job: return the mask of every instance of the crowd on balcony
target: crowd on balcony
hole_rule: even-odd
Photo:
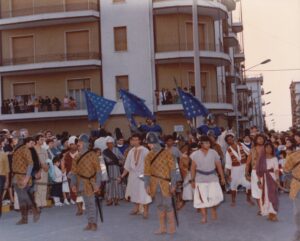
[[[156,103],[158,105],[164,105],[175,104],[179,104],[181,103],[180,98],[176,89],[177,88],[174,88],[171,90],[164,88],[160,89],[162,90],[157,90],[155,91]],[[191,86],[191,88],[184,87],[183,90],[192,94],[193,95],[195,95],[195,87],[193,86]]]
[[[27,96],[26,97],[28,98],[19,98],[15,97],[14,99],[9,99],[3,100],[2,107],[2,114],[28,113],[33,112],[59,111],[64,110],[73,110],[77,109],[77,106],[76,101],[73,97],[65,96],[62,101],[58,97],[53,97],[52,99],[48,96],[43,97],[39,96],[38,98]]]

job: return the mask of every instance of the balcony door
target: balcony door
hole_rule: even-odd
[[[68,94],[69,98],[71,97],[75,100],[77,109],[85,109],[86,107],[86,103],[84,91],[87,90],[91,90],[90,85],[90,79],[86,78],[88,79],[72,79],[67,81],[68,89]]]

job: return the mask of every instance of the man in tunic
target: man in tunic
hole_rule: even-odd
[[[165,137],[165,139],[166,149],[170,151],[173,157],[176,169],[176,190],[177,208],[178,210],[182,208],[184,204],[183,200],[182,199],[182,180],[183,182],[181,175],[179,165],[180,160],[182,156],[182,154],[178,147],[174,145],[174,137],[171,135],[169,135]]]
[[[106,191],[107,205],[109,206],[113,204],[118,206],[119,200],[120,200],[124,198],[124,192],[122,184],[118,182],[118,177],[119,177],[121,173],[120,169],[124,163],[124,158],[119,149],[115,147],[114,143],[114,139],[110,136],[109,135],[106,139],[106,143],[107,147],[103,152],[103,156],[106,166],[107,166],[108,176],[109,179],[106,184]]]
[[[169,234],[173,234],[176,232],[174,211],[175,207],[172,204],[172,197],[175,193],[176,187],[176,169],[172,154],[168,150],[164,149],[160,146],[158,137],[155,133],[149,132],[146,137],[148,145],[151,151],[147,155],[145,158],[144,177],[145,183],[145,187],[149,195],[153,198],[155,197],[155,201],[157,205],[160,227],[156,234],[163,234],[167,233],[166,224],[166,218],[168,219],[168,223],[169,227],[168,232]]]
[[[251,193],[253,198],[256,199],[259,210],[257,214],[261,216],[261,208],[260,201],[259,201],[262,195],[262,192],[258,185],[259,180],[256,172],[256,168],[260,159],[260,157],[262,154],[264,150],[264,145],[266,141],[265,135],[259,134],[255,136],[254,142],[254,146],[251,148],[250,153],[247,159],[245,174],[248,181],[251,182]],[[250,173],[250,169],[251,171],[252,169],[251,174]]]
[[[68,140],[68,144],[69,150],[66,154],[64,158],[64,166],[66,170],[66,174],[68,178],[69,183],[71,182],[69,175],[72,169],[72,165],[74,160],[78,155],[78,145],[77,147],[78,142],[78,138],[75,136],[70,136]],[[82,201],[80,197],[77,200],[77,195],[71,189],[70,196],[70,202],[77,205],[77,209],[76,216],[80,216],[83,215],[83,199]]]
[[[221,184],[225,185],[225,180],[222,166],[221,162],[220,157],[216,151],[211,148],[211,144],[210,139],[206,136],[202,136],[200,140],[202,148],[192,153],[190,157],[192,159],[191,174],[192,186],[194,190],[194,208],[198,209],[200,208],[202,215],[202,219],[201,223],[204,224],[207,222],[207,209],[211,208],[212,219],[215,220],[217,219],[217,207],[224,199],[222,190],[219,181],[216,170],[216,168],[221,178]]]
[[[101,182],[101,170],[99,161],[98,156],[96,152],[88,149],[89,144],[87,140],[79,137],[78,146],[79,153],[77,157],[73,161],[72,168],[70,173],[71,185],[73,192],[78,194],[79,196],[83,196],[83,198],[85,205],[88,222],[87,226],[83,229],[86,231],[97,231],[97,213],[98,213],[95,201],[95,195],[98,195]]]
[[[125,198],[130,200],[133,203],[135,203],[135,207],[130,214],[133,215],[137,215],[139,212],[139,206],[143,204],[144,210],[143,216],[146,220],[148,217],[148,204],[152,201],[151,197],[147,194],[142,177],[144,174],[144,160],[148,153],[148,149],[141,145],[141,138],[139,134],[134,134],[131,138],[131,143],[133,147],[129,152],[126,159],[123,173],[120,177],[120,181],[125,178],[125,176],[129,174],[127,185],[126,189]]]
[[[297,229],[295,234],[294,241],[300,241],[300,189],[300,151],[297,151],[287,156],[286,162],[283,168],[284,168],[284,172],[291,173],[292,175],[292,179],[290,189],[290,197],[293,201],[294,205],[294,218],[296,225]]]
[[[34,142],[32,138],[29,137],[24,139],[24,144],[18,147],[15,151],[13,155],[12,167],[13,175],[13,184],[17,195],[20,208],[21,215],[21,219],[17,222],[17,226],[18,225],[28,224],[28,212],[32,207],[33,215],[33,221],[36,222],[39,220],[40,215],[37,209],[31,194],[33,190],[31,190],[33,185],[31,175],[32,175],[33,163],[32,156],[29,148],[33,148]]]
[[[239,142],[235,142],[235,137],[233,133],[228,133],[225,137],[226,142],[229,146],[226,153],[225,162],[225,167],[228,178],[228,181],[230,184],[232,199],[231,207],[234,207],[236,203],[237,188],[240,185],[246,188],[247,200],[248,204],[254,205],[251,199],[251,191],[250,186],[251,188],[250,182],[246,179],[245,174],[245,170],[246,166],[247,158],[246,154],[242,146]]]

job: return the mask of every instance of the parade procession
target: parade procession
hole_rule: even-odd
[[[0,241],[300,241],[300,0],[279,1],[273,0],[0,0]]]
[[[121,129],[117,127],[111,132],[100,126],[98,130],[76,136],[66,132],[56,134],[49,130],[30,135],[27,129],[10,131],[5,129],[1,131],[1,193],[2,205],[7,201],[20,217],[16,225],[31,225],[42,219],[45,208],[60,208],[64,206],[75,205],[74,216],[86,215],[86,226],[81,229],[85,231],[98,231],[105,225],[105,217],[110,210],[103,208],[111,206],[116,209],[125,203],[131,203],[132,211],[128,211],[129,215],[137,216],[141,215],[144,223],[150,216],[157,215],[157,230],[152,233],[159,235],[175,235],[180,224],[181,210],[192,205],[195,215],[199,216],[199,226],[219,219],[218,210],[225,201],[230,202],[231,212],[235,212],[237,196],[244,195],[245,199],[241,205],[257,213],[257,219],[264,219],[270,222],[279,222],[278,213],[280,209],[279,196],[290,192],[290,197],[298,203],[299,180],[300,132],[293,131],[279,134],[273,131],[261,132],[255,125],[248,129],[239,137],[230,129],[221,128],[216,125],[214,115],[207,110],[198,99],[178,88],[179,96],[183,102],[184,112],[190,129],[185,137],[182,132],[165,133],[142,99],[124,90],[120,91],[132,135],[126,139]],[[114,107],[114,102],[87,91],[86,98],[89,120],[98,120],[100,125],[104,125]],[[145,118],[145,124],[135,122],[135,117],[139,115]],[[198,116],[203,117],[204,122],[198,127],[194,125]],[[298,208],[295,216],[299,217],[300,209]],[[149,206],[154,206],[156,210],[150,211]]]

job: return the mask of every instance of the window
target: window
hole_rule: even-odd
[[[69,79],[67,83],[68,87],[68,94],[69,98],[71,97],[75,100],[76,104],[76,109],[82,109],[86,108],[85,96],[84,91],[86,90],[90,90],[90,79],[71,79],[70,81]]]
[[[124,0],[112,0],[113,3],[124,3],[126,1]]]
[[[67,54],[67,58],[68,60],[89,59],[89,33],[90,32],[87,30],[82,31],[66,32],[66,42]]]
[[[11,0],[11,5],[12,11],[11,13],[12,17],[18,16],[31,15],[33,14],[33,1],[35,0]]]
[[[213,50],[214,46],[210,46],[210,44],[208,40],[208,31],[207,24],[205,23],[198,23],[198,28],[199,46],[199,50]],[[189,50],[193,50],[193,23],[191,22],[186,22],[185,28],[186,34],[186,49]]]
[[[33,102],[33,101],[35,98],[35,83],[15,83],[17,84],[13,84],[13,90],[14,100],[15,98],[18,102],[20,108],[23,108],[25,104],[26,104],[29,102]]]
[[[89,9],[88,6],[89,8],[89,0],[83,0],[77,1],[79,0],[65,0],[65,5],[66,11],[74,11]]]
[[[114,27],[114,37],[115,51],[126,51],[127,49],[127,28],[125,27]]]
[[[129,90],[129,82],[128,75],[123,75],[121,76],[116,76],[116,93],[117,99],[120,99],[120,95],[119,93],[120,89]]]
[[[33,36],[23,36],[21,37],[13,37],[12,40],[12,52],[13,62],[14,64],[18,64],[33,63],[34,61],[34,40]]]

